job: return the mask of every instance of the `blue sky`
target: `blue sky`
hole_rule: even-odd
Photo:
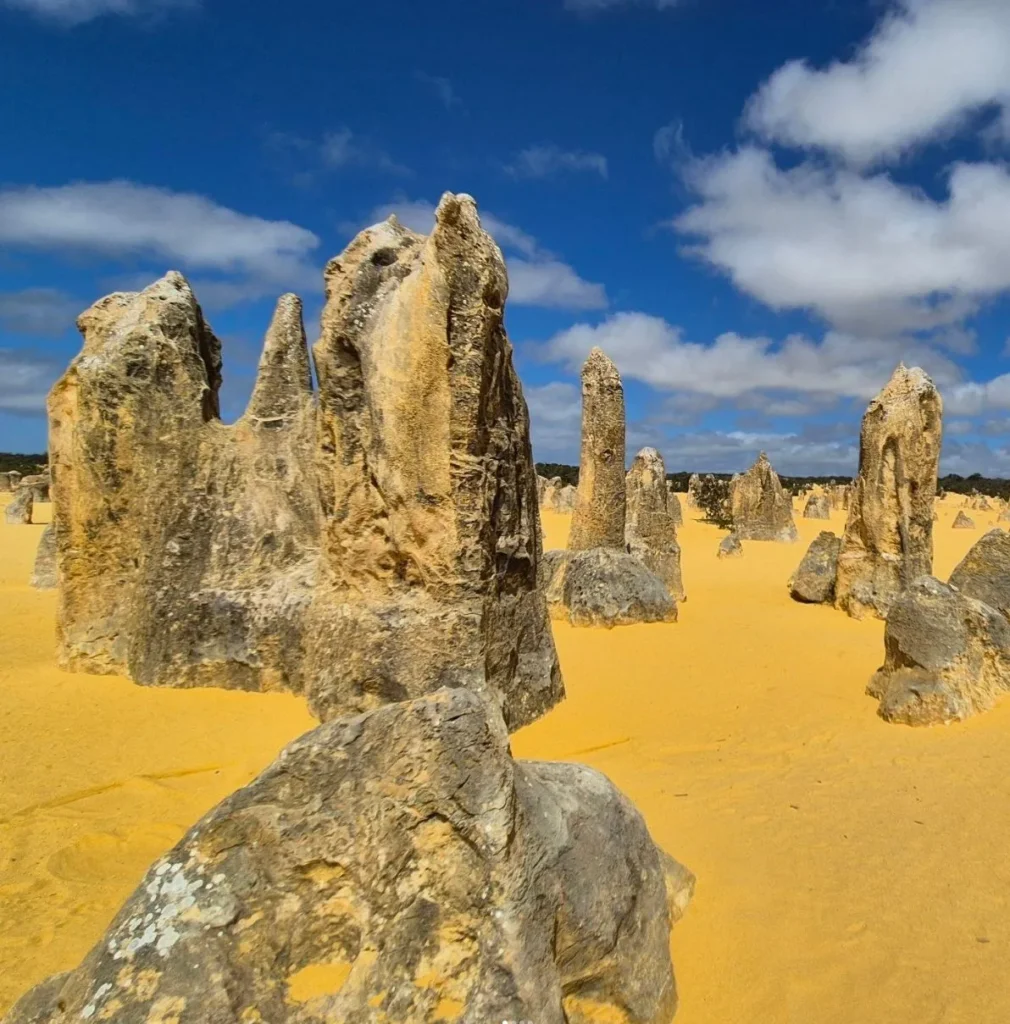
[[[627,386],[629,455],[646,443],[660,448],[670,470],[741,470],[764,448],[782,472],[853,473],[860,414],[900,358],[928,369],[946,399],[943,471],[1010,476],[1010,169],[1010,3],[992,0],[463,0],[277,4],[246,0],[0,0],[0,425],[0,451],[45,449],[45,391],[79,347],[74,316],[104,293],[143,286],[171,268],[188,275],[225,350],[224,418],[240,415],[273,301],[285,290],[303,295],[311,340],[321,303],[321,267],[361,228],[391,213],[423,231],[443,190],[470,192],[509,261],[511,287],[507,319],[532,416],[537,459],[578,461],[578,365],[594,343],[616,360]]]

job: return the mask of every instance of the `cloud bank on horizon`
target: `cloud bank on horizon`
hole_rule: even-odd
[[[442,184],[482,197],[482,221],[504,252],[510,277],[509,323],[526,386],[538,459],[574,462],[579,448],[579,366],[593,344],[603,347],[619,366],[629,391],[629,450],[648,442],[664,451],[670,468],[739,470],[763,447],[783,472],[853,472],[859,414],[900,360],[924,366],[943,392],[947,417],[943,470],[1010,475],[1010,367],[1005,365],[1006,330],[992,313],[1010,294],[1010,6],[1001,0],[896,0],[868,8],[877,18],[828,60],[781,60],[762,78],[737,83],[741,100],[724,121],[723,142],[704,151],[693,141],[690,100],[650,95],[654,118],[629,155],[621,128],[545,108],[534,129],[511,124],[498,142],[469,146],[482,121],[480,88],[450,62],[402,68],[427,133],[440,132],[442,150],[392,130],[362,94],[345,96],[340,110],[280,124],[275,113],[254,116],[243,127],[268,188],[230,190],[197,166],[123,164],[103,178],[73,164],[61,182],[52,163],[0,187],[0,249],[20,262],[19,286],[0,293],[0,420],[33,437],[46,389],[72,349],[72,316],[105,290],[140,286],[172,266],[189,275],[202,302],[250,352],[265,302],[291,289],[319,308],[323,261],[360,228],[394,214],[413,230],[427,232]],[[707,16],[701,0],[556,0],[554,25],[604,45],[614,32],[679,33]],[[0,18],[35,14],[39,38],[90,23],[123,25],[189,7],[199,20],[213,18],[214,0],[0,0]],[[651,165],[656,191],[644,199],[631,162]],[[663,272],[677,282],[677,298],[663,295]],[[148,36],[174,31],[166,15]],[[647,105],[639,89],[627,101]]]

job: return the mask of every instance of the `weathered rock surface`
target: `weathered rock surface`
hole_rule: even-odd
[[[811,543],[789,583],[790,594],[797,601],[808,603],[825,603],[833,601],[838,558],[842,543],[841,538],[829,531],[822,531]]]
[[[885,627],[885,661],[867,687],[867,692],[880,700],[879,714],[886,720],[911,725],[929,725],[961,720],[990,708],[1010,686],[1010,623],[999,611],[927,575],[914,581],[892,604]]]
[[[625,527],[625,410],[623,386],[616,365],[598,348],[593,348],[582,369],[582,412],[580,470],[578,492],[567,546],[574,551],[603,547],[624,548]]]
[[[739,557],[743,555],[743,547],[738,535],[734,533],[730,533],[721,540],[717,552],[717,558],[722,558]]]
[[[976,542],[951,574],[948,582],[964,595],[982,601],[1010,619],[1010,534],[1001,529],[992,529]]]
[[[570,484],[562,487],[557,496],[557,511],[564,514],[573,513],[577,499],[577,488]]]
[[[48,474],[37,474],[23,477],[20,482],[19,487],[26,488],[31,488],[34,501],[39,502],[48,502],[50,499],[50,478]]]
[[[831,511],[831,500],[827,494],[812,494],[808,499],[804,507],[803,514],[803,518],[825,520],[830,519]]]
[[[887,385],[871,402],[862,420],[859,471],[854,484],[836,580],[836,605],[857,619],[868,613],[885,618],[896,596],[914,579],[932,572],[932,517],[942,430],[942,401],[930,378],[920,369],[899,365]]]
[[[540,506],[546,510],[554,512],[559,511],[558,504],[560,493],[563,487],[562,481],[560,477],[553,477],[546,481],[539,499]]]
[[[298,298],[282,297],[269,330],[254,392],[245,415],[231,427],[218,420],[221,350],[184,278],[174,272],[141,293],[109,295],[79,318],[85,348],[49,395],[50,441],[60,569],[59,648],[65,668],[126,674],[142,684],[290,690],[304,694],[322,719],[417,696],[443,685],[470,687],[499,701],[511,729],[536,718],[560,699],[563,691],[543,596],[536,585],[541,538],[527,411],[502,320],[508,281],[499,249],[482,229],[470,197],[445,195],[428,238],[407,230],[393,219],[361,233],[326,269],[326,303],[315,358],[320,394],[314,397]]]
[[[45,527],[40,537],[38,545],[32,574],[29,581],[31,586],[38,589],[55,589],[58,585],[58,575],[56,557],[56,537],[54,524],[50,522]]]
[[[674,523],[675,527],[679,527],[683,525],[683,512],[679,497],[673,490],[671,485],[668,489],[668,496],[667,503],[669,513]]]
[[[662,580],[670,595],[677,601],[685,600],[681,566],[681,551],[676,539],[676,524],[669,510],[669,496],[666,485],[665,468],[661,455],[655,448],[646,447],[637,454],[626,477],[626,492],[627,496],[625,538],[628,551],[640,559],[647,568]]]
[[[798,536],[792,513],[792,503],[789,495],[783,488],[765,453],[761,452],[755,464],[746,472],[735,477],[731,485],[730,497],[732,513],[733,530],[742,539],[794,542]]]
[[[7,524],[16,525],[26,525],[32,523],[32,518],[34,498],[32,489],[19,486],[10,502],[5,506],[5,520]]]
[[[493,707],[470,692],[443,690],[429,696],[324,725],[291,744],[258,778],[216,807],[152,868],[80,967],[43,985],[12,1009],[6,1024],[68,1024],[84,1020],[113,1020],[126,1024],[247,1024],[252,1020],[284,1024],[532,1020],[542,1024],[582,1024],[603,1019],[638,1024],[665,1024],[675,1012],[677,997],[669,950],[670,922],[690,897],[694,878],[654,846],[640,814],[604,776],[582,765],[513,761],[504,726]]]
[[[7,473],[8,487],[9,491],[15,491],[19,485],[23,475],[18,471],[11,471]]]
[[[653,573],[635,556],[620,550],[600,548],[582,552],[547,552],[549,570],[543,574],[543,588],[553,617],[565,619],[575,626],[601,626],[610,627],[644,622],[677,621],[677,606],[661,579]]]
[[[962,511],[958,512],[952,524],[952,528],[957,529],[975,529],[975,522]]]
[[[693,473],[689,476],[687,496],[689,503],[693,505],[697,504],[696,496],[701,483],[701,479],[698,473]]]

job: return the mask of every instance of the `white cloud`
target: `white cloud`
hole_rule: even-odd
[[[45,400],[50,387],[61,371],[61,366],[54,360],[41,357],[31,351],[0,348],[0,412],[10,412],[31,415],[42,415],[45,410]]]
[[[745,124],[763,136],[792,146],[823,148],[859,166],[898,157],[917,144],[954,133],[973,114],[994,103],[1005,107],[1010,99],[1010,5],[1004,0],[899,0],[851,60],[836,62],[819,71],[803,61],[792,61],[776,71],[751,100],[745,112]]]
[[[555,381],[544,385],[524,386],[524,393],[530,413],[531,435],[536,461],[554,461],[557,456],[566,462],[577,461],[581,427],[581,390],[575,385],[568,382]]]
[[[0,293],[0,327],[12,333],[45,336],[58,336],[74,325],[77,314],[84,308],[84,304],[76,301],[66,294],[54,288],[33,288],[15,292]]]
[[[227,283],[262,293],[274,293],[284,288],[319,290],[321,275],[309,260],[320,241],[313,233],[287,221],[269,220],[235,211],[199,195],[134,184],[127,181],[85,183],[49,188],[26,187],[0,190],[0,246],[65,253],[86,252],[112,257],[144,258],[165,265],[229,276]]]
[[[608,303],[604,285],[583,280],[574,269],[540,246],[535,238],[521,229],[502,220],[491,213],[481,212],[480,217],[483,226],[505,253],[509,276],[509,300],[518,305],[574,310],[604,309]],[[375,208],[370,217],[370,223],[379,222],[394,213],[405,227],[422,234],[430,234],[434,224],[434,205],[422,200],[402,200]]]
[[[1004,374],[984,383],[963,383],[952,389],[945,397],[945,407],[947,412],[956,415],[978,415],[989,411],[1010,409],[1010,374]]]
[[[614,360],[623,375],[664,390],[695,393],[723,400],[735,400],[761,394],[759,407],[766,411],[799,395],[811,396],[824,404],[843,398],[869,399],[881,389],[900,360],[925,367],[940,387],[961,382],[962,372],[946,355],[908,338],[870,339],[829,331],[820,343],[795,334],[776,346],[767,338],[748,338],[728,331],[709,345],[685,341],[681,330],[660,318],[637,312],[615,313],[599,325],[579,324],[560,332],[538,347],[543,358],[577,370],[594,344],[604,349]]]
[[[699,240],[687,250],[728,273],[738,288],[776,309],[804,308],[816,311],[837,327],[855,332],[925,330],[958,323],[975,311],[981,301],[1010,288],[1010,176],[1004,166],[991,163],[955,164],[949,174],[948,197],[939,203],[882,175],[863,177],[846,170],[831,170],[805,163],[789,170],[779,170],[768,152],[750,146],[735,153],[694,162],[687,177],[701,201],[674,221],[680,231]]]
[[[606,157],[598,153],[579,151],[566,151],[553,144],[543,144],[529,147],[521,151],[505,169],[511,175],[517,178],[538,179],[550,177],[567,172],[586,172],[597,174],[605,180],[608,176],[608,165]]]
[[[139,18],[151,18],[175,9],[198,7],[198,0],[0,0],[0,6],[28,12],[43,20],[66,26],[78,25],[106,15],[115,15]]]

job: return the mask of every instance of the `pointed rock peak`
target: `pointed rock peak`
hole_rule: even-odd
[[[638,452],[633,461],[633,469],[636,465],[645,468],[651,469],[660,472],[665,478],[665,466],[661,455],[657,449],[649,446],[643,448]]]
[[[436,230],[443,224],[453,226],[466,223],[477,229],[481,229],[476,201],[469,195],[464,193],[456,194],[447,191],[441,197],[435,212]]]
[[[880,401],[912,394],[920,394],[936,390],[933,382],[923,369],[919,367],[906,367],[903,362],[899,362],[890,379],[878,395],[876,400]]]
[[[253,392],[246,415],[257,420],[280,420],[299,411],[304,405],[306,398],[312,396],[312,382],[307,345],[302,316],[302,304],[298,296],[288,293],[279,299],[267,333]]]
[[[620,376],[615,364],[604,352],[601,348],[594,346],[591,350],[583,366],[582,373],[583,378],[596,377],[601,379],[612,378],[620,382]]]

